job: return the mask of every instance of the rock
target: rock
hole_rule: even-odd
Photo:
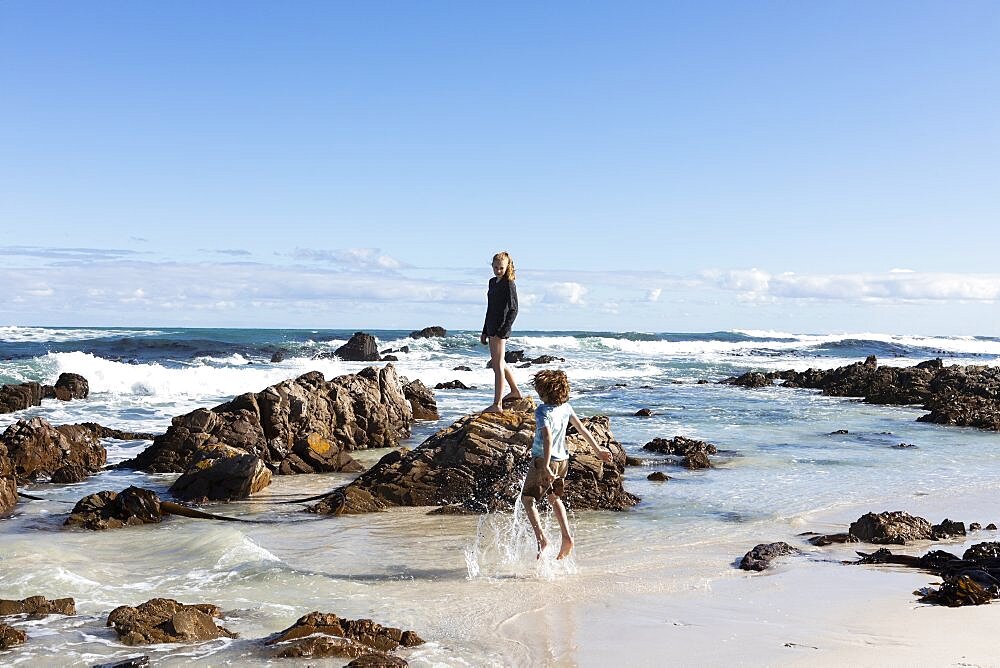
[[[436,384],[434,389],[475,389],[467,386],[459,380],[456,379],[448,382],[444,382]]]
[[[69,484],[82,482],[92,474],[83,467],[79,465],[66,465],[56,470],[50,478],[50,482],[60,484]]]
[[[983,542],[973,545],[964,552],[962,559],[972,561],[983,561],[1000,559],[1000,542]]]
[[[837,430],[829,433],[829,435],[846,435],[850,433],[847,429],[839,429]]]
[[[375,665],[394,665],[387,662],[392,658],[388,653],[374,652],[371,647],[347,638],[340,638],[323,635],[317,635],[283,642],[277,645],[273,658],[346,658],[375,655],[384,661]]]
[[[970,605],[980,605],[988,603],[993,597],[992,593],[978,583],[968,575],[959,575],[955,576],[944,576],[943,583],[938,590],[927,588],[921,593],[925,594],[919,598],[920,602],[932,603],[956,607]]]
[[[750,551],[745,554],[740,563],[739,567],[744,570],[761,571],[766,569],[770,566],[772,561],[778,557],[799,552],[798,550],[784,542],[776,542],[768,544],[758,544]]]
[[[848,533],[838,533],[836,534],[815,535],[807,540],[810,544],[817,546],[824,546],[837,543],[846,543],[859,542],[858,538]]]
[[[304,646],[314,653],[307,654],[299,653],[302,649],[292,650],[292,654],[279,654],[283,656],[358,656],[376,650],[380,652],[390,652],[401,646],[412,647],[425,643],[416,633],[395,628],[382,626],[369,619],[352,620],[341,618],[332,613],[322,613],[314,611],[300,618],[290,627],[266,640],[267,646],[307,638],[322,638],[331,636],[336,639],[345,640],[352,644],[332,643],[324,643],[323,651],[342,652],[335,654],[315,654],[317,647],[311,643]],[[357,645],[363,646],[363,651],[352,653],[358,650]]]
[[[152,440],[156,438],[157,434],[146,433],[142,432],[131,432],[107,427],[91,422],[84,422],[76,425],[77,427],[84,428],[92,432],[99,438],[106,438],[129,441],[140,440]]]
[[[523,350],[507,350],[504,359],[507,364],[518,364],[530,360],[525,360]],[[492,367],[490,359],[486,364],[486,368],[490,368]]]
[[[462,365],[460,365],[455,367],[451,370],[456,371],[469,371],[473,370],[470,367]]]
[[[710,381],[706,379],[700,379],[696,381],[696,384],[702,385],[706,384],[710,384]]]
[[[42,396],[42,386],[35,382],[20,384],[12,384],[0,386],[0,413],[8,413],[22,410],[41,404]]]
[[[70,516],[65,522],[64,526],[75,526],[93,530],[102,530],[160,522],[163,514],[161,510],[159,497],[151,490],[131,486],[119,493],[112,491],[102,491],[83,498],[74,507]]]
[[[771,374],[766,374],[756,371],[749,371],[737,377],[731,377],[720,381],[720,384],[726,384],[749,388],[756,388],[765,387],[773,385],[773,380]]]
[[[625,466],[641,466],[645,464],[645,460],[637,457],[627,455],[625,459]]]
[[[550,355],[542,355],[531,360],[532,364],[549,364],[557,361],[561,362],[565,362],[565,358],[557,357]]]
[[[28,638],[26,632],[8,625],[0,623],[0,650],[4,650],[17,645],[26,643]]]
[[[439,507],[427,513],[427,515],[468,515],[479,514],[465,506],[457,504],[453,504]]]
[[[53,427],[41,417],[35,417],[28,420],[19,420],[7,428],[0,437],[0,441],[5,445],[13,471],[13,477],[20,481],[32,481],[51,474],[65,466],[78,466],[91,473],[100,470],[106,462],[106,451],[93,431],[80,425],[65,425]]]
[[[283,362],[286,356],[287,350],[281,349],[275,352],[274,352],[270,360],[271,363],[278,363]]]
[[[923,518],[910,515],[902,511],[893,512],[868,513],[850,525],[849,532],[861,541],[876,544],[895,544],[902,545],[914,540],[927,540],[932,538],[932,528],[929,522]]]
[[[398,357],[392,354],[384,356],[381,360],[381,361],[386,362],[394,362],[399,361]]]
[[[358,465],[346,454],[354,450],[372,447],[394,447],[411,432],[412,410],[393,366],[389,364],[380,369],[371,367],[326,381],[320,372],[311,372],[294,379],[284,381],[257,393],[247,393],[212,409],[199,409],[174,419],[166,434],[157,437],[149,448],[121,466],[155,472],[186,472],[199,448],[219,444],[233,447],[260,458],[271,470],[280,474],[327,472],[358,469]]]
[[[977,522],[972,522],[969,527],[969,531],[980,531],[982,528],[981,524]]]
[[[636,417],[652,417],[655,413],[651,409],[647,408],[643,408],[638,410],[634,415]]]
[[[665,482],[671,478],[661,471],[654,471],[647,476],[647,480],[652,481],[661,482]]]
[[[946,518],[941,524],[933,525],[931,539],[934,540],[941,540],[957,536],[966,536],[966,529],[964,523],[959,521],[952,521]]]
[[[55,394],[55,398],[64,401],[87,398],[89,394],[89,384],[86,378],[78,374],[70,373],[61,373],[54,386]]]
[[[220,610],[216,605],[207,604],[185,605],[171,599],[155,598],[135,607],[121,606],[113,610],[108,616],[107,625],[117,632],[121,642],[128,645],[204,641],[221,637],[236,638],[236,634],[223,627],[216,625],[213,619],[223,617]]]
[[[917,446],[913,444],[904,443],[900,443],[892,447],[898,449],[905,449],[916,448]]]
[[[996,531],[997,529],[997,525],[993,523],[991,523],[986,526],[986,530],[991,530]]]
[[[150,664],[149,656],[142,655],[140,656],[132,657],[124,660],[110,663],[96,664],[90,668],[147,668]]]
[[[414,331],[409,334],[410,338],[422,338],[443,337],[447,336],[447,331],[445,328],[438,326],[429,326],[431,327],[426,327],[418,331]]]
[[[682,465],[690,469],[697,469],[710,468],[711,464],[708,455],[718,453],[717,447],[709,443],[681,436],[677,436],[671,439],[655,438],[643,446],[643,450],[682,457]]]
[[[395,668],[408,666],[408,664],[405,660],[397,656],[378,653],[369,653],[358,657],[346,664],[345,668]]]
[[[34,618],[55,614],[71,616],[76,614],[74,598],[65,598],[49,600],[43,596],[33,596],[21,600],[5,599],[0,599],[0,617],[13,615],[26,614]]]
[[[319,513],[345,512],[351,514],[381,510],[395,506],[426,506],[459,504],[477,512],[509,510],[517,499],[530,461],[530,450],[535,428],[534,403],[529,399],[521,399],[513,409],[500,413],[479,413],[467,416],[433,435],[412,451],[390,453],[355,480],[307,510]],[[606,465],[592,453],[579,434],[570,428],[567,434],[567,446],[571,454],[564,501],[575,510],[590,509],[623,510],[637,504],[638,498],[622,489],[625,452],[613,437],[607,417],[599,416],[583,420],[600,446],[609,448],[614,456],[614,464]]]
[[[6,445],[2,439],[0,439],[0,517],[10,513],[16,505],[18,500],[16,482],[14,475],[14,468],[9,456]]]
[[[405,397],[409,402],[412,410],[413,418],[423,420],[438,420],[440,416],[437,409],[437,405],[435,397],[432,391],[428,388],[418,379],[408,382],[403,385],[403,393]]]
[[[372,335],[361,332],[356,332],[347,343],[335,350],[333,354],[337,357],[345,361],[379,361],[378,351],[375,339]]]
[[[271,481],[271,472],[260,458],[239,449],[218,443],[201,447],[194,456],[186,472],[171,485],[169,492],[179,499],[195,501],[220,500],[229,500],[245,498],[267,487]],[[351,459],[344,451],[339,454]]]

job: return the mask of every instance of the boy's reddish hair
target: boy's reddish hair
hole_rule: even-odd
[[[560,405],[568,402],[570,387],[568,378],[564,371],[560,370],[543,370],[536,373],[533,378],[533,385],[539,396],[544,403],[552,405]]]

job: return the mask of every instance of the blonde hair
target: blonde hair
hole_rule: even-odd
[[[493,261],[502,260],[507,260],[507,268],[503,278],[509,281],[512,281],[516,279],[516,274],[513,259],[507,251],[503,251],[496,253],[493,257]]]
[[[570,386],[567,375],[561,370],[543,370],[536,373],[533,378],[533,385],[542,401],[547,404],[554,405],[560,405],[568,402]]]

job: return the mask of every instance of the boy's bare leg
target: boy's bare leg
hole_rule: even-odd
[[[553,509],[560,527],[562,536],[562,541],[560,550],[556,559],[562,559],[568,556],[572,551],[574,544],[573,538],[570,532],[565,508],[561,500],[558,496],[551,494],[548,498],[549,502]]]
[[[540,558],[541,554],[548,545],[546,538],[540,524],[540,519],[535,504],[535,498],[528,496],[522,496],[521,500],[530,523],[531,523],[537,541],[538,549],[536,559]]]

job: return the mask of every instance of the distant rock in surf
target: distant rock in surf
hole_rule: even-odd
[[[422,338],[443,337],[447,336],[447,331],[445,328],[438,326],[429,326],[431,327],[426,327],[418,331],[414,331],[409,334],[410,338]]]
[[[717,447],[709,443],[680,436],[676,436],[670,439],[656,438],[644,445],[642,449],[646,451],[676,456],[681,458],[681,464],[690,469],[702,469],[711,467],[709,456],[719,453]]]
[[[375,338],[371,335],[363,332],[356,332],[347,343],[336,349],[333,354],[337,357],[345,361],[379,361],[379,356]]]

